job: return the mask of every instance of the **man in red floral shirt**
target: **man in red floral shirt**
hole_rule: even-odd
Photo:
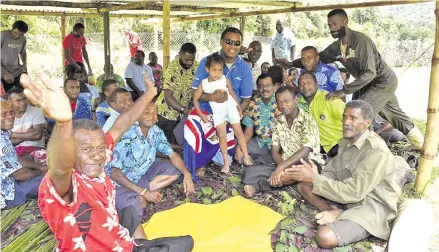
[[[193,240],[190,236],[158,239],[148,241],[139,220],[134,220],[131,213],[132,209],[126,208],[118,213],[115,207],[115,190],[114,185],[104,171],[104,166],[111,157],[111,152],[115,144],[123,133],[135,122],[157,93],[153,83],[145,76],[145,81],[148,90],[135,104],[119,117],[111,129],[105,134],[97,124],[90,120],[78,120],[72,123],[72,114],[68,97],[46,76],[39,76],[45,85],[34,84],[27,75],[23,74],[21,80],[26,96],[31,102],[42,108],[46,115],[56,121],[48,147],[47,159],[49,170],[41,183],[39,190],[39,206],[43,217],[55,235],[58,242],[58,250],[64,251],[145,251],[161,245],[167,247],[166,251],[190,251],[193,246]]]

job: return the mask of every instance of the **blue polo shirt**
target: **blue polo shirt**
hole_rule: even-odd
[[[317,68],[315,72],[313,72],[316,78],[318,83],[319,89],[328,91],[329,92],[334,92],[340,90],[342,90],[344,85],[341,76],[340,71],[334,67],[331,66],[322,62],[323,61],[319,61]],[[298,86],[298,80],[299,76],[305,72],[307,71],[305,69],[301,69],[299,74],[296,78],[296,82]]]
[[[223,73],[230,81],[234,92],[238,100],[251,97],[253,90],[253,77],[252,72],[250,68],[246,62],[238,55],[235,60],[230,69],[225,65],[224,68]],[[197,89],[200,84],[201,84],[202,80],[208,78],[208,74],[206,68],[207,56],[200,61],[195,76],[192,86],[193,89]],[[211,109],[208,102],[203,102],[199,102],[201,109],[206,111],[212,113]]]

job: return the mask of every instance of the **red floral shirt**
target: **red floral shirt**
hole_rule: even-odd
[[[47,173],[41,183],[39,189],[38,203],[43,217],[54,234],[58,242],[57,248],[61,251],[115,251],[119,252],[126,251],[132,251],[134,245],[133,240],[129,235],[129,231],[120,225],[115,206],[115,186],[104,171],[99,178],[91,178],[74,170],[72,176],[73,196],[73,200],[70,204],[59,197]],[[114,140],[110,134],[106,133],[105,137],[106,141],[107,157],[107,161],[114,147]]]

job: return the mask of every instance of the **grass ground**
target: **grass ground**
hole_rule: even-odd
[[[385,241],[374,238],[332,250],[326,250],[318,248],[313,238],[317,227],[313,216],[318,212],[313,207],[305,203],[297,192],[295,186],[288,186],[270,193],[256,195],[251,199],[286,216],[272,232],[272,247],[276,252],[291,251],[303,251],[307,252],[330,251],[340,252],[347,251],[383,251],[386,245]],[[206,177],[200,180],[200,183],[196,185],[196,194],[186,197],[183,192],[182,185],[179,183],[162,190],[163,196],[163,202],[148,205],[144,212],[143,220],[147,221],[154,213],[170,209],[186,202],[205,204],[215,204],[235,195],[244,195],[241,177],[244,168],[235,165],[232,169],[233,176],[229,177],[222,175],[218,166],[212,164],[207,167]],[[41,223],[41,217],[35,202],[31,202],[22,209],[17,208],[1,212],[1,235],[2,241],[1,249],[5,251],[53,251],[55,244],[53,237],[47,230],[47,225]],[[433,204],[435,215],[435,224],[439,223],[439,183],[436,179],[439,175],[439,167],[434,167],[431,183],[436,189],[436,195],[432,194],[423,196],[414,192],[414,183],[409,184],[404,188],[401,199],[414,198],[422,198]],[[439,229],[436,229],[431,244],[431,251],[439,251]],[[390,149],[397,155],[406,156],[411,154],[419,156],[419,153],[407,153],[397,146]],[[425,122],[417,120],[416,123],[421,131],[425,130]],[[25,237],[33,237],[33,243],[26,242]],[[30,250],[22,250],[26,247]]]

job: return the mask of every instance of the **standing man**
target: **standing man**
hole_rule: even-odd
[[[278,20],[276,23],[276,29],[277,31],[275,35],[273,36],[271,45],[272,53],[272,60],[275,65],[279,60],[285,60],[289,61],[289,60],[293,61],[295,56],[295,37],[294,33],[284,29],[284,21]]]
[[[148,66],[150,66],[153,72],[154,81],[156,86],[157,87],[161,87],[162,71],[162,67],[159,63],[158,65],[158,58],[155,52],[150,52],[149,55],[149,61]]]
[[[129,47],[130,52],[131,60],[133,60],[137,51],[144,51],[143,45],[139,35],[135,32],[130,29],[129,26],[125,26],[124,31],[124,33],[127,39]]]
[[[262,52],[262,44],[258,41],[252,41],[249,45],[248,51],[249,49],[249,51],[247,55],[251,63],[251,69],[253,76],[253,91],[257,93],[258,89],[256,81],[259,76],[261,73],[261,66],[256,62],[260,59]]]
[[[131,94],[134,101],[139,97],[145,92],[147,91],[143,79],[143,72],[146,72],[149,79],[154,82],[154,79],[151,67],[144,63],[145,55],[144,51],[137,50],[135,53],[133,61],[130,62],[125,70],[126,88]]]
[[[35,107],[27,104],[27,100],[22,89],[13,88],[8,91],[7,96],[10,104],[14,111],[15,117],[13,129],[12,127],[11,141],[14,146],[18,156],[26,156],[35,151],[40,150],[45,148],[45,140],[43,132],[46,120],[42,111]]]
[[[339,70],[331,66],[320,61],[320,57],[316,48],[312,46],[305,46],[301,51],[301,61],[304,67],[304,68],[300,70],[300,75],[296,77],[298,77],[305,72],[309,72],[313,73],[317,80],[318,86],[319,89],[328,91],[329,92],[334,92],[338,90],[342,90],[344,84]]]
[[[87,64],[88,68],[88,75],[93,75],[89,60],[88,53],[86,49],[86,40],[84,34],[85,26],[81,23],[76,23],[73,28],[72,32],[64,38],[63,42],[63,46],[65,58],[64,64],[66,68],[66,73],[68,68],[72,68],[85,71],[84,59]],[[67,72],[72,72],[71,70]]]
[[[384,62],[375,45],[369,37],[362,33],[349,29],[348,24],[349,21],[346,12],[342,9],[335,9],[328,13],[328,23],[332,37],[338,39],[320,53],[320,59],[324,62],[328,63],[336,61],[340,61],[350,74],[355,77],[355,81],[345,85],[343,89],[329,94],[330,98],[341,98],[348,94],[353,93],[353,99],[359,99],[367,101],[372,107],[374,111],[374,116],[379,113],[384,118],[390,122],[394,127],[404,133],[411,143],[411,147],[415,149],[422,149],[424,140],[423,135],[406,114],[400,108],[395,94],[398,84],[398,80],[396,75],[392,69]]]
[[[199,63],[195,60],[196,50],[196,46],[191,43],[184,43],[181,48],[177,58],[170,62],[164,71],[163,78],[163,92],[158,98],[156,103],[158,107],[158,121],[157,126],[163,130],[167,138],[169,143],[183,145],[184,140],[183,135],[184,125],[185,119],[191,110],[191,106],[190,105],[192,97],[191,88],[195,73]]]
[[[3,87],[6,92],[14,86],[21,87],[20,82],[20,78],[21,74],[27,72],[26,38],[24,35],[28,30],[28,25],[23,21],[19,20],[13,23],[12,30],[6,30],[1,32],[1,80]],[[19,59],[21,58],[22,65],[20,65]]]

